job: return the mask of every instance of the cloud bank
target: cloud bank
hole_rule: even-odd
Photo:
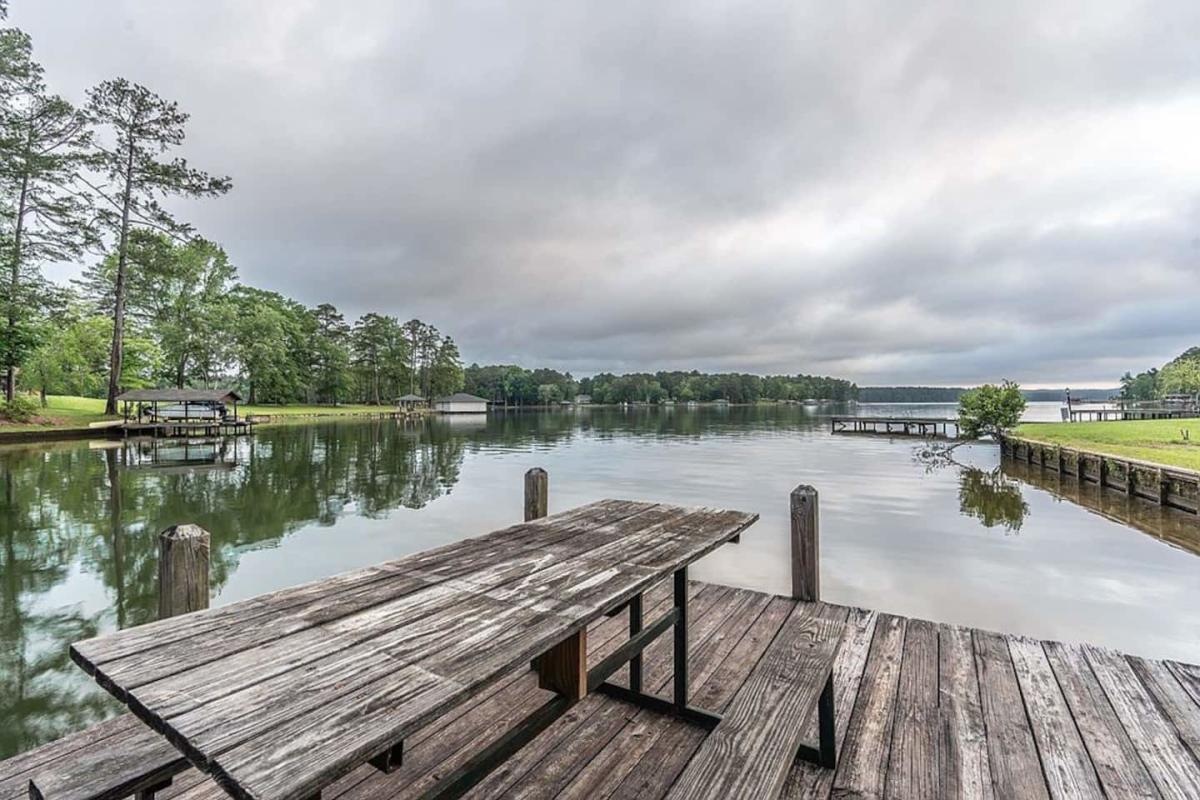
[[[54,87],[77,101],[92,82],[119,74],[144,83],[193,114],[186,153],[197,165],[235,178],[231,195],[179,208],[203,234],[223,242],[245,281],[314,303],[328,300],[352,316],[368,310],[424,318],[456,336],[466,359],[550,365],[577,371],[677,368],[837,374],[864,383],[967,383],[1011,377],[1029,384],[1111,385],[1122,371],[1158,364],[1200,339],[1200,5],[1194,2],[958,3],[677,2],[520,4],[267,1],[13,0],[11,21],[29,31]]]

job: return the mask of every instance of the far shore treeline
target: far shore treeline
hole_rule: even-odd
[[[703,373],[696,371],[664,371],[616,375],[606,372],[576,380],[569,374],[550,369],[526,369],[513,365],[472,365],[466,368],[464,376],[465,391],[505,406],[549,405],[571,401],[581,394],[595,404],[727,401],[731,403],[752,403],[762,401],[799,401],[810,399],[845,401],[856,399],[858,387],[851,382],[835,378],[805,375],[765,376],[741,373]]]
[[[957,403],[963,394],[968,391],[967,387],[888,386],[887,386],[859,387],[857,398],[860,402],[869,403]],[[1075,400],[1099,402],[1109,400],[1118,394],[1120,390],[1114,387],[1095,389],[1070,389],[1071,397]],[[1028,401],[1054,402],[1064,400],[1068,389],[1023,389],[1020,394]]]

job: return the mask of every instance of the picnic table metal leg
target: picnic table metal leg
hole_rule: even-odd
[[[673,716],[712,731],[722,719],[718,714],[688,705],[688,589],[687,570],[685,566],[674,574],[674,608],[646,629],[641,621],[643,608],[642,595],[630,600],[630,640],[589,672],[589,686],[594,690],[620,700],[631,703],[658,713]],[[646,692],[643,687],[641,661],[642,650],[661,634],[665,634],[668,627],[674,630],[674,697],[670,700]],[[627,661],[631,665],[629,688],[607,682],[607,678]]]
[[[136,800],[153,800],[157,792],[165,790],[172,784],[172,778],[167,778],[166,780],[158,784],[138,790],[135,794]]]
[[[380,771],[386,773],[390,773],[398,769],[402,766],[403,758],[403,740],[381,753],[370,760],[371,765]]]
[[[836,743],[836,728],[833,674],[831,669],[818,703],[818,747],[814,748],[808,745],[801,745],[797,753],[799,759],[830,769],[835,769],[837,764]]]
[[[678,712],[682,713],[688,706],[688,604],[687,567],[685,566],[674,573],[674,604],[679,613],[674,628],[674,703]]]
[[[642,631],[644,619],[643,614],[643,594],[638,594],[629,601],[629,632],[631,640]],[[643,680],[643,663],[640,651],[629,660],[629,687],[632,692],[641,692]]]

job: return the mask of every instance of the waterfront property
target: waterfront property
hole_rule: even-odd
[[[1114,405],[1100,405],[1084,403],[1072,403],[1069,397],[1064,412],[1064,421],[1076,422],[1089,421],[1123,421],[1146,420],[1179,419],[1194,418],[1200,416],[1200,402],[1195,395],[1185,394],[1170,394],[1160,400],[1146,401],[1118,400]]]
[[[1105,648],[1009,636],[821,602],[816,492],[801,486],[791,496],[792,592],[784,597],[686,580],[686,562],[740,533],[754,518],[744,514],[607,500],[545,518],[545,472],[535,471],[526,479],[528,522],[478,538],[269,596],[81,643],[72,652],[109,689],[134,704],[131,716],[0,764],[0,797],[34,784],[36,797],[80,796],[62,792],[82,781],[99,797],[102,782],[160,790],[168,773],[175,783],[161,794],[192,799],[225,797],[224,790],[254,784],[253,797],[1193,797],[1200,793],[1200,666],[1126,656]],[[203,531],[167,532],[176,545],[184,543],[178,562],[207,566]],[[165,615],[202,605],[167,568]],[[447,702],[485,664],[497,672],[464,703]],[[154,738],[163,732],[198,767],[190,769]],[[532,668],[503,669],[556,640]],[[396,668],[413,657],[426,678]],[[461,678],[442,690],[437,676],[453,673]],[[176,547],[163,547],[163,562],[174,563]],[[260,751],[246,743],[278,740]]]
[[[1153,420],[1064,423],[1024,423],[1013,432],[1017,437],[1032,441],[1163,465],[1200,471],[1200,419]]]
[[[434,408],[437,412],[445,414],[457,414],[461,413],[474,414],[486,413],[488,405],[488,400],[466,393],[460,392],[452,395],[437,398],[434,402]]]
[[[1001,441],[1002,455],[1073,477],[1077,482],[1096,482],[1101,489],[1113,488],[1127,495],[1200,515],[1200,472],[1165,466],[1159,463],[1143,461],[1032,441],[1009,435]]]
[[[119,427],[124,436],[139,435],[160,437],[233,435],[249,433],[252,422],[238,418],[237,406],[241,399],[235,391],[224,389],[144,389],[125,392],[116,398],[122,404],[123,422]]]
[[[424,397],[414,394],[406,394],[396,399],[396,406],[399,411],[413,411],[426,405],[426,401]]]

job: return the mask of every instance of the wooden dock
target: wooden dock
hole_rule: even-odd
[[[835,772],[801,762],[794,764],[782,796],[794,800],[837,797],[992,797],[1001,798],[1200,797],[1200,666],[1125,656],[1104,648],[1038,641],[835,605],[821,605],[824,612],[846,621],[849,629],[836,665],[836,715],[840,760]],[[466,795],[470,798],[663,798],[706,735],[704,730],[601,695],[591,695]],[[323,792],[323,799],[416,798],[514,722],[552,696],[537,687],[537,674],[523,670],[405,742],[403,766],[389,775],[365,765]],[[739,689],[798,600],[693,581],[692,693],[705,706],[721,710]],[[625,619],[613,617],[594,624],[588,634],[592,666],[625,640]],[[216,800],[227,796],[202,774],[190,769],[158,797]],[[672,643],[667,636],[646,651],[647,684],[669,693]],[[669,602],[669,588],[662,584],[647,596],[647,613]]]
[[[247,435],[253,432],[254,421],[244,419],[181,419],[161,421],[126,420],[117,427],[125,438],[137,436],[156,438],[194,438]]]
[[[847,626],[834,666],[837,767],[831,770],[801,761],[792,762],[780,798],[1200,798],[1200,666],[1124,655],[1104,647],[1043,641],[815,601],[819,594],[817,495],[809,486],[792,493],[792,595],[783,596],[693,581],[687,584],[690,635],[688,665],[691,702],[722,712],[764,662],[785,621],[798,610],[815,612]],[[470,798],[558,798],[565,800],[666,797],[709,734],[702,727],[600,694],[588,694],[464,795]],[[532,669],[521,668],[405,738],[401,766],[387,773],[367,764],[344,775],[322,792],[321,799],[419,798],[551,698]],[[588,625],[587,667],[595,667],[628,642],[628,621],[620,614]],[[648,691],[669,696],[673,682],[673,639],[662,636],[644,651],[644,685]],[[215,800],[228,796],[206,776],[189,768],[156,797]],[[35,752],[0,763],[0,800],[24,799]],[[533,469],[526,480],[526,517],[546,514],[546,475]],[[645,592],[645,613],[651,620],[672,606],[672,588],[668,580]],[[48,759],[71,760],[71,754],[48,747],[35,769],[46,770]],[[816,720],[811,720],[804,738],[816,740]],[[200,600],[190,600],[175,611],[195,610]],[[611,680],[625,684],[624,671]],[[737,769],[762,769],[749,762]]]
[[[1166,406],[1148,407],[1134,406],[1090,408],[1084,407],[1068,406],[1066,410],[1069,421],[1073,422],[1094,421],[1116,421],[1196,418],[1200,413],[1196,408],[1188,406]]]
[[[957,420],[952,418],[884,417],[832,416],[830,420],[830,433],[863,433],[867,434],[915,436],[925,438],[941,437],[956,438],[959,431]]]

